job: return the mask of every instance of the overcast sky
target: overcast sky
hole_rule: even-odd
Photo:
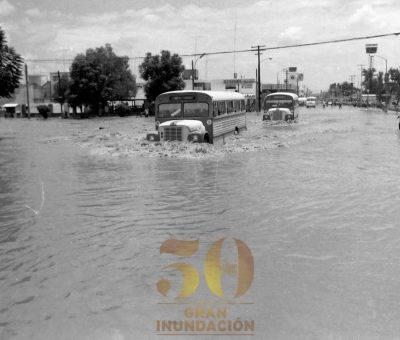
[[[102,46],[109,42],[117,54],[132,57],[143,57],[147,51],[157,55],[163,49],[183,55],[188,54],[208,52],[242,50],[258,44],[272,47],[400,32],[400,1],[396,0],[273,0],[170,0],[166,1],[146,0],[0,0],[0,25],[6,32],[9,44],[26,59],[59,59],[59,63],[28,62],[30,73],[45,74],[50,71],[68,70],[70,60],[87,49]],[[296,66],[304,75],[303,85],[317,91],[327,89],[330,83],[348,81],[354,74],[358,85],[360,75],[359,64],[368,64],[368,58],[365,51],[365,43],[378,43],[378,55],[387,59],[389,67],[400,67],[400,35],[383,38],[297,48],[264,51],[261,57],[261,79],[263,83],[275,82],[278,76],[281,82],[284,78],[283,67]],[[235,70],[239,77],[255,78],[258,58],[251,52],[208,56],[198,60],[197,65],[202,79],[232,78]],[[385,61],[381,58],[375,58],[374,65],[378,70],[385,70]],[[131,60],[131,65],[136,74],[140,59]],[[190,68],[192,57],[183,57],[185,67]]]

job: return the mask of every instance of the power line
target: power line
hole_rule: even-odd
[[[326,44],[336,43],[352,41],[362,40],[392,36],[396,36],[400,35],[400,32],[394,32],[396,33],[391,33],[369,36],[357,37],[331,40],[319,42],[305,43],[299,44],[287,45],[271,47],[266,47],[265,50],[273,50],[291,48],[299,47],[312,46]],[[252,49],[247,49],[243,50],[229,51],[209,52],[205,52],[206,55],[224,54],[233,53],[237,53],[252,52]],[[192,54],[188,54],[186,55],[180,55],[183,57],[195,56]]]
[[[292,48],[311,46],[336,43],[347,42],[351,41],[364,40],[392,36],[396,36],[400,35],[400,32],[390,33],[377,35],[358,37],[330,40],[318,42],[305,43],[289,45],[267,47],[262,50],[274,50]],[[209,55],[230,54],[235,53],[242,53],[253,52],[253,49],[245,49],[241,50],[232,50],[212,52],[207,52],[191,54],[181,54],[180,57],[196,57],[202,54],[206,56]],[[24,61],[31,62],[44,62],[53,63],[64,62],[68,61],[72,63],[73,59],[27,59]],[[141,59],[145,57],[129,57],[129,59]]]

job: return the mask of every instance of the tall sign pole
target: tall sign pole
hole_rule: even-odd
[[[372,54],[376,54],[378,45],[376,44],[366,44],[365,49],[366,47],[366,53],[368,54],[369,58],[369,75],[367,99],[367,108],[369,105],[369,95],[371,91],[372,79]]]
[[[26,90],[27,106],[27,110],[29,120],[30,118],[30,106],[29,101],[30,103],[29,96],[29,89],[28,72],[28,68],[26,63],[25,65],[25,70],[26,86]]]

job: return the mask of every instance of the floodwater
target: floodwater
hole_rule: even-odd
[[[190,262],[200,273],[199,289],[191,295],[193,300],[214,300],[206,284],[202,267],[207,248],[224,237],[228,246],[234,237],[243,241],[251,251],[254,259],[254,277],[249,291],[228,307],[228,319],[254,320],[254,335],[234,336],[242,339],[398,339],[400,335],[400,138],[395,115],[372,110],[335,108],[301,109],[299,123],[272,125],[262,123],[259,114],[249,114],[247,131],[218,145],[192,145],[176,143],[148,144],[143,137],[154,125],[153,119],[136,117],[78,120],[22,120],[0,118],[0,339],[161,339],[182,338],[221,339],[215,335],[190,335],[162,336],[156,328],[156,320],[184,320],[184,307],[173,299],[179,290],[180,275],[170,276],[176,281],[165,299],[155,287],[164,272],[163,267],[174,262]],[[199,252],[189,258],[160,253],[161,243],[169,239],[199,240]],[[221,284],[227,293],[236,279],[231,272]]]

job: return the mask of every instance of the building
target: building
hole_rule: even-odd
[[[286,92],[297,93],[297,86],[289,83],[288,85],[284,84],[262,84],[261,87],[261,92],[266,95],[277,92]]]

